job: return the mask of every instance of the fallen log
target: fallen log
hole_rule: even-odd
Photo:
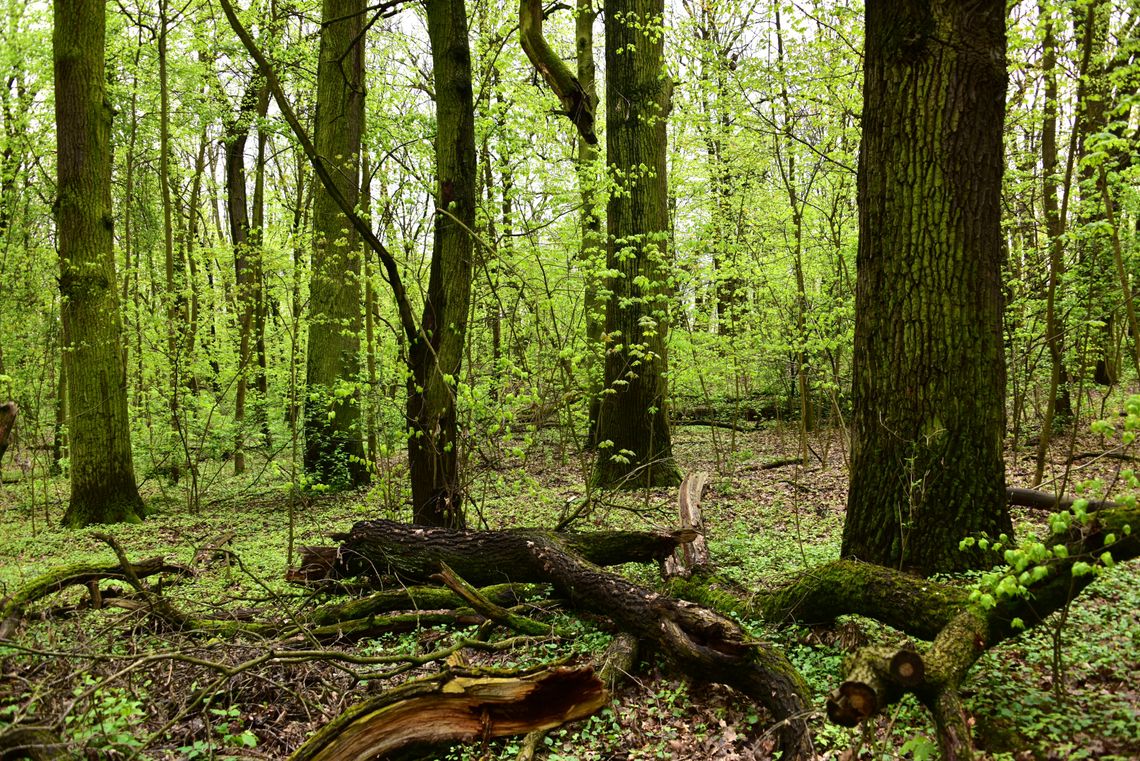
[[[1014,487],[1007,487],[1007,504],[1036,509],[1055,511],[1071,508],[1078,497],[1063,495],[1057,495],[1051,492],[1033,489]],[[1088,500],[1088,511],[1094,511],[1109,508],[1116,507],[1117,503],[1109,501]]]
[[[405,684],[349,708],[319,730],[290,756],[290,761],[340,761],[344,759],[382,758],[413,747],[426,749],[448,743],[472,741],[554,728],[569,721],[585,718],[607,704],[610,696],[591,668],[546,668],[530,674],[506,677],[477,672],[447,672]]]
[[[398,524],[387,521],[358,522],[343,536],[339,554],[342,573],[387,574],[420,579],[445,563],[468,580],[504,579],[548,583],[576,607],[608,616],[619,628],[652,643],[692,678],[731,686],[765,707],[777,722],[776,734],[785,759],[808,758],[811,745],[804,718],[810,707],[810,693],[802,677],[780,652],[748,636],[736,623],[705,608],[653,592],[597,567],[574,552],[559,534],[534,530],[499,532],[464,532]]]
[[[633,532],[620,531],[578,532],[555,532],[538,529],[515,529],[493,532],[455,532],[378,520],[358,522],[348,534],[334,534],[333,538],[342,542],[328,572],[335,576],[362,576],[374,578],[392,574],[410,580],[427,580],[439,571],[442,564],[447,564],[469,583],[481,585],[526,581],[543,582],[542,574],[533,568],[537,562],[519,549],[531,545],[554,544],[599,567],[628,563],[662,562],[680,544],[694,539],[697,533],[692,530]],[[529,571],[514,566],[517,562],[530,567]]]
[[[74,758],[73,750],[66,745],[55,731],[45,726],[16,725],[0,730],[0,761],[14,761],[25,759],[32,761],[54,761]]]
[[[155,557],[128,565],[127,570],[118,562],[111,564],[81,563],[52,569],[39,576],[0,602],[0,637],[8,637],[14,629],[27,606],[49,595],[75,585],[95,586],[93,593],[97,594],[97,582],[108,580],[129,581],[132,575],[136,579],[163,573],[172,573],[182,575],[193,575],[192,571],[184,566],[168,563],[163,557]]]

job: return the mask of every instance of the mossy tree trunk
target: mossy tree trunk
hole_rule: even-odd
[[[598,484],[647,485],[674,485],[681,479],[673,459],[666,405],[666,338],[669,325],[669,221],[667,199],[666,124],[671,102],[671,81],[663,70],[663,0],[607,0],[604,7],[606,51],[607,165],[618,187],[611,194],[607,208],[607,266],[611,273],[603,339],[606,353],[602,401],[597,426],[598,456],[593,477]]]
[[[53,42],[58,153],[58,204],[57,217],[65,368],[68,394],[71,496],[62,524],[76,528],[95,523],[137,522],[145,511],[135,481],[127,408],[125,367],[120,338],[122,330],[113,253],[110,128],[112,113],[105,91],[104,51],[105,37],[105,9],[102,0],[56,0]]]
[[[437,114],[436,167],[438,182],[434,243],[427,293],[419,333],[409,346],[410,377],[408,394],[409,450],[414,522],[426,525],[462,527],[464,523],[462,486],[458,471],[458,432],[454,389],[460,372],[470,301],[477,171],[476,166],[472,77],[466,12],[463,0],[427,0],[427,20],[432,52]]]
[[[843,556],[929,572],[967,567],[980,558],[958,550],[960,538],[982,532],[994,535],[1012,531],[1005,499],[1003,459],[1005,367],[1002,340],[1000,197],[1003,164],[1002,135],[1006,81],[1004,2],[987,0],[969,5],[948,1],[894,3],[873,0],[867,4],[863,128],[858,184],[860,230],[854,360],[854,438],[850,489],[842,549]]]
[[[305,406],[305,472],[314,481],[337,488],[355,487],[368,483],[371,471],[364,453],[359,397],[361,310],[361,248],[358,235],[330,192],[321,184],[315,193],[313,211],[314,232],[306,379],[308,388]],[[365,9],[363,0],[324,0],[319,62],[315,143],[318,159],[325,163],[341,197],[353,208],[358,201],[361,142],[364,120],[364,31]]]

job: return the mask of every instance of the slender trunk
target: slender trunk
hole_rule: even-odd
[[[53,37],[58,183],[57,215],[65,372],[67,377],[70,447],[71,496],[62,524],[78,528],[95,523],[137,522],[146,511],[135,482],[127,406],[126,380],[120,341],[121,322],[113,248],[110,132],[112,113],[106,94],[104,60],[105,10],[102,4],[75,0],[55,0]]]
[[[166,318],[166,343],[169,375],[168,405],[173,440],[178,441],[181,436],[180,401],[182,378],[182,334],[186,321],[180,269],[176,268],[175,257],[173,207],[170,184],[170,152],[169,125],[170,117],[167,56],[168,46],[167,1],[159,0],[158,56],[160,109],[159,114],[159,140],[160,144],[159,173],[163,219],[163,230]],[[172,458],[168,470],[171,480],[177,483],[181,475],[181,464],[172,446],[167,454]]]
[[[433,252],[428,287],[419,333],[407,349],[410,371],[407,412],[410,429],[409,446],[414,522],[462,528],[465,524],[462,487],[458,470],[458,438],[454,386],[460,374],[470,301],[476,190],[476,161],[472,78],[466,14],[463,0],[427,0],[428,32],[431,44],[437,115],[436,166],[438,181]]]
[[[248,84],[237,113],[232,121],[227,125],[224,138],[226,197],[231,241],[234,252],[235,282],[239,337],[238,344],[238,374],[235,393],[234,412],[236,431],[233,455],[234,474],[239,475],[245,472],[245,418],[255,303],[252,259],[255,242],[251,241],[246,182],[245,150],[249,131],[258,103],[258,84],[255,77]]]
[[[605,5],[606,28],[607,160],[622,189],[611,194],[607,210],[607,267],[620,275],[611,279],[606,310],[605,336],[608,345],[597,438],[599,451],[593,478],[598,484],[632,486],[676,485],[681,477],[673,457],[667,410],[667,339],[671,293],[667,278],[671,262],[666,159],[666,124],[671,105],[672,84],[663,67],[663,0],[608,0]]]
[[[314,196],[313,223],[314,229],[305,396],[305,471],[313,481],[334,488],[354,488],[368,483],[371,472],[365,457],[360,413],[361,249],[359,236],[331,193],[322,183]],[[361,140],[364,123],[364,0],[323,0],[314,146],[319,160],[325,164],[339,194],[354,209],[359,197]]]
[[[375,338],[375,322],[374,311],[378,306],[373,286],[371,266],[372,253],[366,246],[363,252],[362,269],[364,289],[365,350],[367,381],[363,402],[365,407],[365,421],[367,437],[367,453],[370,466],[376,462],[378,450],[378,438],[375,400],[378,389],[377,358]],[[371,225],[372,203],[371,184],[373,167],[369,164],[369,155],[366,150],[362,155],[361,210],[363,216]]]
[[[601,406],[604,349],[602,340],[605,324],[605,304],[600,294],[603,284],[601,275],[605,265],[605,237],[602,229],[603,217],[600,207],[600,181],[598,175],[599,152],[595,143],[580,137],[578,141],[577,172],[582,208],[580,221],[581,237],[579,258],[585,282],[584,307],[586,329],[588,421],[586,446],[594,449]],[[597,13],[592,0],[577,0],[575,27],[577,78],[589,103],[596,104],[598,100],[597,91],[593,28]]]

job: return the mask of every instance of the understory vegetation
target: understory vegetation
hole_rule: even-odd
[[[122,602],[94,611],[83,587],[47,598],[30,609],[22,627],[3,647],[2,723],[58,717],[70,755],[93,758],[280,758],[350,704],[401,680],[459,664],[517,669],[555,661],[588,662],[605,650],[615,634],[605,621],[564,611],[541,595],[521,610],[550,626],[550,635],[524,637],[470,620],[422,622],[355,642],[318,645],[299,635],[283,643],[252,636],[234,637],[157,630],[123,582]],[[1140,571],[1133,563],[1106,571],[1066,612],[985,654],[962,689],[979,749],[989,759],[1128,759],[1140,756],[1140,696],[1134,676],[1140,669]],[[189,511],[178,489],[154,479],[143,489],[160,518],[111,531],[133,562],[159,554],[194,571],[191,578],[167,577],[159,589],[174,605],[201,618],[241,621],[286,620],[337,596],[284,582],[290,546],[329,544],[328,534],[379,514],[406,520],[400,501],[391,509],[382,477],[371,490],[330,495],[293,492],[272,461],[255,462],[244,482],[225,477],[196,511]],[[775,424],[726,440],[708,428],[684,427],[677,432],[677,455],[684,471],[712,473],[703,511],[714,565],[746,589],[768,589],[838,555],[845,494],[844,443],[836,431],[812,436],[812,450],[829,452],[825,463],[764,469],[798,448],[796,430]],[[770,758],[774,742],[765,713],[727,688],[685,681],[650,651],[616,688],[614,702],[588,719],[554,730],[539,742],[548,759]],[[844,654],[872,641],[899,641],[900,635],[868,619],[850,616],[828,626],[789,625],[777,628],[753,619],[739,623],[785,652],[816,694],[812,724],[819,759],[936,758],[937,749],[927,713],[909,697],[860,729],[839,728],[823,719],[821,699],[833,688]],[[59,478],[31,477],[3,486],[0,532],[0,598],[54,567],[92,561],[114,564],[114,556],[93,530],[67,531],[57,528],[67,489]],[[554,525],[581,496],[579,454],[546,431],[530,431],[537,443],[475,473],[481,527]],[[671,527],[676,523],[676,493],[659,488],[635,493],[599,493],[573,529]],[[1122,462],[1103,457],[1071,466],[1054,462],[1052,476],[1112,484]],[[457,746],[443,756],[449,759],[516,758],[522,737]],[[1016,509],[1017,529],[1025,538],[1046,529],[1047,513]],[[1032,455],[1023,448],[1007,452],[1011,485],[1029,477]],[[651,587],[661,585],[657,569],[629,564],[622,572]],[[1084,433],[1074,439],[1076,449],[1104,449],[1098,436]],[[488,643],[451,652],[481,632]]]

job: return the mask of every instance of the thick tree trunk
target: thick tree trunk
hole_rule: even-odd
[[[992,536],[1013,532],[1005,500],[1003,459],[1005,365],[1001,329],[1002,321],[1000,205],[1005,68],[1004,3],[988,0],[967,8],[953,1],[891,3],[873,0],[866,7],[865,99],[858,185],[860,228],[854,362],[854,435],[850,491],[842,548],[843,556],[927,572],[963,568],[979,562],[979,555],[958,550],[961,538],[984,532]]]
[[[104,53],[105,8],[98,0],[59,0],[54,3],[54,32],[53,39],[58,151],[58,197],[57,214],[65,372],[67,377],[70,447],[71,497],[62,524],[76,528],[95,523],[136,522],[145,513],[134,475],[127,407],[126,382],[120,338],[122,331],[113,253],[113,223],[111,203],[111,107],[105,93]]]
[[[409,348],[410,371],[407,410],[410,429],[409,450],[414,522],[426,525],[461,527],[465,524],[462,489],[458,471],[458,434],[454,388],[460,373],[470,302],[477,171],[476,166],[472,80],[466,12],[463,0],[429,0],[427,4],[428,31],[431,42],[437,113],[436,166],[438,181],[434,244],[427,295],[419,332]]]
[[[324,184],[318,187],[313,200],[314,237],[310,289],[304,465],[310,479],[337,489],[367,484],[372,473],[364,453],[359,396],[361,309],[361,249],[356,231]],[[353,209],[358,201],[361,142],[364,120],[364,35],[365,10],[363,0],[323,0],[315,141],[317,159],[325,164],[341,198]]]
[[[667,388],[666,336],[669,328],[669,219],[667,202],[666,123],[671,104],[672,83],[663,70],[663,0],[607,0],[604,11],[606,20],[607,163],[621,191],[611,193],[607,209],[607,268],[620,274],[610,280],[605,325],[606,356],[602,402],[597,425],[598,456],[593,477],[599,484],[631,487],[679,484],[680,474],[673,459],[666,404]]]

